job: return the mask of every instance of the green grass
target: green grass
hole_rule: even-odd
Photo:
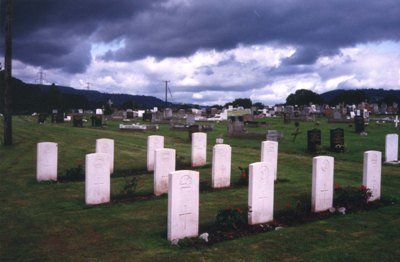
[[[118,122],[108,121],[108,127],[100,129],[87,127],[74,129],[70,123],[38,125],[34,117],[18,116],[13,118],[14,145],[10,147],[0,146],[0,261],[179,261],[183,260],[266,261],[396,261],[400,256],[400,167],[383,165],[382,170],[382,198],[398,200],[393,204],[369,211],[334,217],[277,231],[253,235],[230,241],[220,242],[210,247],[181,249],[170,245],[167,239],[167,196],[139,201],[114,201],[107,205],[86,206],[84,202],[84,182],[36,183],[36,143],[43,141],[50,141],[59,143],[59,176],[65,175],[66,170],[84,164],[85,154],[94,152],[96,139],[105,137],[115,139],[115,170],[120,171],[133,170],[140,180],[144,182],[144,186],[138,189],[138,194],[151,195],[153,182],[152,174],[146,171],[146,144],[148,135],[157,134],[165,136],[165,147],[175,148],[184,166],[190,164],[190,146],[187,132],[169,130],[169,125],[162,125],[158,132],[146,133],[122,132],[118,130]],[[335,156],[335,183],[354,186],[361,185],[363,152],[367,150],[378,150],[384,152],[385,134],[397,132],[390,123],[376,128],[373,123],[367,128],[368,136],[360,136],[354,133],[354,128],[344,124],[329,124],[323,119],[319,119],[324,149],[327,155]],[[275,212],[283,211],[287,202],[292,204],[301,199],[310,199],[312,155],[306,153],[307,144],[306,139],[307,130],[315,127],[315,123],[300,123],[301,133],[293,143],[291,135],[295,128],[293,124],[284,124],[282,119],[263,119],[271,124],[268,128],[283,131],[285,137],[279,144],[278,177],[287,181],[275,185]],[[240,174],[238,168],[260,160],[261,140],[237,139],[227,137],[227,125],[219,122],[213,132],[208,133],[208,162],[211,163],[212,147],[216,138],[222,135],[225,143],[232,145],[232,184],[238,180]],[[246,207],[247,203],[247,187],[234,187],[230,189],[204,193],[200,194],[200,234],[213,224],[219,208],[234,206]],[[344,127],[346,153],[329,153],[329,128]],[[123,177],[117,176],[111,179],[112,196],[118,194],[125,183]],[[211,179],[211,164],[199,169],[202,180]],[[249,131],[265,132],[266,128],[253,128]],[[3,126],[0,122],[0,134],[2,138]]]

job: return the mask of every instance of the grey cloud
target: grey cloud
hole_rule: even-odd
[[[400,41],[400,32],[398,28],[400,21],[400,4],[399,0],[363,1],[359,0],[351,1],[346,0],[324,1],[317,0],[301,1],[290,1],[272,0],[268,1],[252,0],[244,1],[240,0],[222,1],[208,0],[190,1],[188,5],[163,5],[168,1],[126,0],[118,0],[114,1],[104,0],[67,1],[63,0],[14,0],[14,40],[16,44],[13,57],[29,64],[58,68],[70,72],[82,72],[90,62],[87,58],[91,50],[81,43],[88,44],[93,41],[107,43],[117,40],[125,39],[125,47],[108,53],[103,57],[108,60],[129,61],[151,56],[161,59],[168,57],[181,57],[190,55],[199,50],[213,49],[218,50],[228,50],[240,44],[249,45],[253,44],[290,45],[297,48],[298,52],[285,61],[283,65],[313,64],[319,56],[336,53],[339,48],[375,41],[388,40]],[[80,63],[75,60],[78,53],[84,58]],[[57,63],[59,57],[64,57]]]

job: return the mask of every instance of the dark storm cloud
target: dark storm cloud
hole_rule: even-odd
[[[297,52],[291,57],[284,61],[284,65],[313,64],[320,55],[336,54],[339,48],[373,41],[388,40],[400,41],[400,2],[396,0],[371,1],[357,0],[352,1],[346,0],[324,1],[319,0],[297,1],[292,0],[284,1],[279,0],[217,1],[213,0],[191,1],[187,3],[167,4],[167,1],[95,0],[33,0],[14,0],[14,58],[38,66],[59,68],[69,72],[82,72],[90,62],[90,42],[108,43],[118,40],[124,40],[125,46],[119,50],[107,52],[103,57],[108,60],[129,61],[150,56],[159,58],[187,56],[204,49],[228,50],[240,44],[253,44],[290,45],[296,48]]]

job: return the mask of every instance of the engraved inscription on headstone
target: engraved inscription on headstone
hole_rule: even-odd
[[[278,142],[272,141],[264,141],[262,142],[261,151],[261,162],[271,162],[274,167],[274,180],[278,179],[277,178],[277,173],[278,153]]]
[[[103,153],[95,153],[86,155],[85,172],[85,200],[86,204],[91,205],[95,204],[108,203],[110,200],[110,167],[109,154]]]
[[[212,187],[215,188],[230,187],[231,167],[231,147],[228,145],[222,144],[218,144],[213,147],[212,175]]]
[[[257,162],[249,165],[249,181],[248,204],[248,223],[252,225],[261,223],[265,223],[273,220],[274,187],[274,167],[271,163],[265,162]]]
[[[57,181],[57,177],[58,155],[58,147],[57,143],[49,142],[42,142],[37,144],[37,168],[36,173],[37,181],[48,181],[50,180]]]
[[[182,170],[169,173],[168,192],[168,226],[167,230],[168,234],[168,240],[171,241],[188,237],[194,237],[198,235],[199,217],[199,171]]]
[[[370,189],[372,193],[371,198],[367,201],[372,201],[380,199],[381,191],[381,152],[377,151],[364,151],[363,174],[363,185]]]
[[[155,150],[164,148],[164,136],[152,135],[147,137],[147,170],[150,171],[154,171],[154,164]]]
[[[333,204],[333,184],[334,162],[334,158],[329,156],[318,156],[313,158],[312,186],[312,212],[318,212],[328,210]]]
[[[175,149],[162,148],[160,149],[155,149],[154,176],[154,195],[158,196],[164,193],[168,193],[168,173],[175,171],[176,159],[176,153]]]
[[[96,139],[96,153],[105,153],[109,155],[108,160],[109,158],[109,162],[110,172],[112,174],[114,170],[114,141],[115,140],[106,138]]]

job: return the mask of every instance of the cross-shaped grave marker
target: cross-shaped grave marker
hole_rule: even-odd
[[[395,124],[395,128],[397,128],[399,124],[400,120],[399,121],[397,114],[396,117],[393,121]]]

